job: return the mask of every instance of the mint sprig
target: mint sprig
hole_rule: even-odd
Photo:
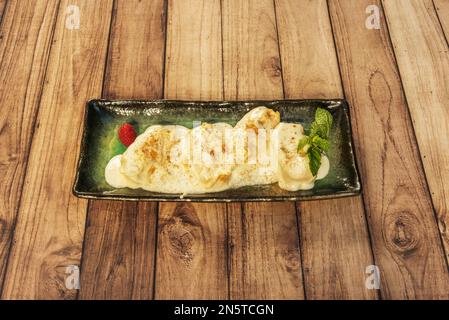
[[[311,125],[307,135],[300,140],[298,144],[298,152],[303,156],[307,155],[309,159],[309,165],[312,175],[316,176],[321,165],[321,155],[329,150],[329,136],[333,121],[333,118],[330,112],[321,108],[317,108],[314,121]]]

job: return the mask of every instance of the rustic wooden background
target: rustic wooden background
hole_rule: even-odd
[[[46,1],[0,0],[0,290],[2,299],[69,299],[112,298],[155,299],[181,298],[240,299],[252,298],[269,299],[398,299],[449,298],[449,232],[446,226],[449,222],[449,0],[100,0],[50,0]],[[357,159],[363,184],[363,196],[343,199],[297,203],[290,202],[217,204],[87,201],[76,198],[71,194],[78,154],[85,101],[100,97],[108,98],[233,99],[344,98],[350,102]],[[367,265],[378,265],[382,282],[379,290],[366,289]],[[81,290],[69,289],[65,286],[68,265],[80,266]],[[377,5],[381,12],[380,30],[367,28],[368,5]],[[72,5],[80,7],[80,29],[70,28]]]

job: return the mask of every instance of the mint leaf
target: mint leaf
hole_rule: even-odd
[[[329,147],[329,143],[328,140],[324,139],[317,135],[316,135],[312,137],[312,145],[317,147],[322,151],[328,151]]]
[[[329,147],[329,142],[328,140],[333,121],[333,118],[330,112],[321,108],[317,108],[315,114],[315,119],[307,133],[308,134],[301,139],[298,144],[298,153],[302,156],[307,155],[309,160],[309,167],[313,176],[316,176],[321,165],[321,161],[322,153],[328,151]]]
[[[319,149],[315,147],[311,147],[308,152],[309,164],[310,169],[313,176],[316,176],[320,167],[321,163],[321,153]]]
[[[315,120],[312,124],[310,130],[310,135],[317,135],[324,139],[328,139],[333,120],[332,116],[330,112],[326,110],[321,108],[317,108],[316,111],[315,116]]]
[[[310,140],[308,136],[303,136],[305,137],[301,138],[298,144],[298,151],[302,156],[306,155],[308,148],[309,146],[310,148]]]

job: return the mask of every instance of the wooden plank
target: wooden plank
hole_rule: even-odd
[[[259,1],[223,0],[223,48],[224,70],[225,99],[283,99],[283,87],[274,9],[273,2],[267,0]]]
[[[181,203],[160,203],[158,226],[158,238],[155,299],[226,299],[228,295],[226,268],[226,212],[224,204],[202,204],[186,202]]]
[[[366,267],[373,264],[373,260],[363,205],[361,197],[321,201],[310,201],[298,203],[300,214],[299,218],[305,289],[307,299],[376,299],[376,291],[365,288]],[[343,98],[343,93],[326,0],[310,1],[276,0],[280,49],[286,98]]]
[[[110,45],[103,96],[112,99],[151,99],[162,98],[163,88],[163,78],[164,60],[166,16],[164,0],[154,0],[147,3],[137,0],[126,1],[119,0],[116,4],[111,33]]]
[[[297,225],[294,214],[295,206],[293,202],[276,202],[263,204],[252,202],[240,204],[228,204],[228,222],[230,270],[230,277],[231,299],[304,299]]]
[[[331,29],[326,1],[322,0],[315,1],[301,0],[297,1],[291,0],[275,0],[278,26],[280,53],[282,60],[282,68],[285,92],[286,98],[320,99],[342,98],[343,94]]]
[[[226,206],[222,204],[168,203],[160,203],[158,226],[158,239],[155,293],[155,299],[226,299],[228,295],[227,279],[226,220]],[[174,99],[193,99],[218,100],[223,99],[221,33],[220,4],[219,0],[190,0],[182,1],[168,0],[168,16],[166,58],[165,98]]]
[[[364,191],[365,206],[370,227],[376,264],[380,268],[381,278],[381,297],[387,299],[405,299],[448,298],[448,279],[447,268],[430,199],[428,194],[411,123],[408,113],[385,21],[381,12],[380,30],[366,28],[365,21],[369,15],[355,14],[353,12],[364,12],[369,4],[381,7],[380,1],[364,0],[339,1],[331,0],[329,4],[340,64],[344,89],[351,106],[356,152],[359,156],[359,163]],[[399,13],[403,11],[407,1],[403,1],[403,6],[397,8]],[[408,50],[410,54],[415,50]]]
[[[105,62],[108,34],[112,9],[112,1],[66,0],[61,2],[45,80],[36,127],[30,152],[27,172],[4,286],[2,297],[8,299],[18,298],[35,299],[73,299],[76,295],[76,290],[70,290],[65,287],[66,267],[70,265],[79,265],[84,231],[87,201],[78,199],[71,194],[81,135],[82,121],[86,99],[100,96]],[[66,10],[69,5],[78,5],[80,12],[80,29],[66,28]]]
[[[223,87],[222,70],[221,24],[220,13],[220,2],[216,0],[209,1],[195,0],[182,1],[168,0],[168,18],[166,51],[165,98],[182,99],[220,100],[223,98],[222,91]]]
[[[89,211],[81,269],[81,286],[78,299],[151,299],[153,294],[153,286],[156,215],[157,203],[150,202],[138,203],[103,201],[94,201],[89,206]]]
[[[0,183],[0,292],[6,270],[6,266],[14,229],[31,141],[44,78],[56,16],[58,1],[41,2],[34,5],[26,1],[10,1],[7,9],[2,18],[5,1],[0,1],[0,18],[1,22],[0,37],[0,99],[1,103],[0,124],[0,174],[1,178]]]
[[[304,299],[295,205],[288,202],[278,203],[242,203],[242,212],[239,204],[228,205],[229,240],[231,249],[229,253],[230,264],[230,298],[235,299]],[[223,30],[223,51],[225,94],[225,99],[277,99],[283,97],[282,76],[281,71],[273,0],[254,1],[232,0],[222,2]]]
[[[84,299],[152,299],[153,290],[157,211],[157,203],[151,202],[139,204],[127,202],[107,201],[92,201],[89,206],[81,270],[81,286],[79,298]],[[114,99],[162,98],[163,91],[163,66],[165,43],[165,8],[163,0],[147,2],[134,0],[130,1],[117,1],[113,17],[107,68],[105,78],[103,97]]]
[[[378,293],[374,290],[368,289],[365,285],[367,276],[366,271],[367,267],[374,264],[369,241],[364,213],[363,203],[359,196],[345,199],[313,201],[299,204],[301,209],[299,221],[301,238],[301,247],[303,260],[304,278],[307,299],[352,299],[377,299]]]
[[[384,2],[387,20],[390,28],[390,33],[411,115],[427,179],[447,256],[449,258],[449,232],[446,227],[449,223],[449,154],[448,150],[449,146],[449,115],[447,106],[449,99],[449,50],[431,1],[414,1]]]
[[[442,27],[445,34],[446,40],[448,43],[449,41],[449,1],[447,0],[433,0],[435,8],[437,12],[441,26]]]

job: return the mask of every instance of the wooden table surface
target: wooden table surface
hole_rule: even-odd
[[[168,299],[173,298],[208,299],[449,299],[449,208],[449,0],[96,0],[0,0],[0,291],[2,299]],[[363,188],[363,196],[324,201],[221,204],[88,201],[74,197],[71,192],[82,131],[83,110],[87,100],[100,97],[111,98],[210,100],[306,98],[346,98],[350,104],[355,147]],[[380,289],[373,288],[372,264],[380,271]],[[80,289],[68,282],[80,269]],[[379,28],[376,28],[376,8],[380,11]]]

